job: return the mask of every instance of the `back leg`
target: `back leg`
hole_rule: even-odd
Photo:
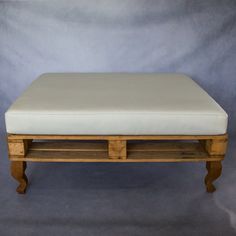
[[[211,193],[215,191],[216,189],[214,185],[213,186],[213,181],[215,181],[221,174],[222,170],[222,166],[221,161],[213,161],[209,162],[206,162],[206,168],[208,172],[205,178],[205,183],[207,192]]]

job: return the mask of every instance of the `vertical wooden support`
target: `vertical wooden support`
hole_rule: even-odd
[[[127,147],[126,142],[127,144],[126,140],[109,140],[108,142],[108,146],[109,158],[116,159],[126,159],[127,157]]]
[[[206,168],[208,172],[205,178],[205,183],[207,192],[213,193],[216,189],[214,185],[213,186],[213,181],[214,181],[219,177],[220,177],[222,170],[222,166],[221,161],[207,161],[206,164]],[[226,138],[218,139],[213,139],[202,141],[201,142],[204,146],[204,147],[210,156],[216,156],[214,155],[221,156],[222,156],[222,160],[223,159],[226,152],[227,146],[227,136],[224,137]]]
[[[29,147],[32,141],[33,140],[28,140],[18,139],[14,140],[8,139],[8,145],[9,155],[12,156],[10,155],[17,156],[25,156],[27,153]]]
[[[223,138],[225,139],[216,139],[206,140],[204,144],[206,151],[211,155],[225,155],[227,148],[227,138]]]
[[[16,190],[19,194],[24,194],[26,190],[28,184],[28,180],[26,174],[25,175],[25,170],[27,166],[26,162],[20,161],[12,161],[11,164],[11,174],[14,179],[16,179],[19,183],[19,185]]]

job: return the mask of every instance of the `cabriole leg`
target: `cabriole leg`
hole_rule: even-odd
[[[12,161],[11,164],[11,174],[14,179],[16,179],[19,183],[19,185],[16,190],[18,193],[23,194],[26,192],[27,184],[28,186],[28,181],[27,177],[25,173],[25,170],[27,166],[26,162],[22,161]]]
[[[205,178],[205,183],[207,192],[211,193],[215,191],[216,189],[214,185],[213,186],[213,181],[215,181],[221,174],[222,170],[222,166],[221,161],[209,161],[211,162],[206,162],[206,168],[208,172],[208,173]]]

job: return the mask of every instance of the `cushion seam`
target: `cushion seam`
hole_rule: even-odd
[[[109,113],[101,113],[101,112],[90,114],[80,114],[76,113],[72,114],[52,113],[43,114],[37,113],[6,113],[6,116],[17,115],[23,116],[27,115],[32,116],[62,116],[66,117],[73,116],[89,116],[106,115],[146,115],[150,114],[164,116],[168,115],[169,116],[211,116],[226,117],[227,115],[227,113],[224,114],[226,115],[220,114],[211,114],[213,113],[205,114],[182,114],[164,113],[153,112],[137,113],[126,113],[112,112],[112,111]]]

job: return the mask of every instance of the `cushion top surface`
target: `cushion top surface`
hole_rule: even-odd
[[[139,74],[121,73],[48,73],[41,76],[32,83],[29,87],[13,104],[5,114],[7,131],[9,133],[24,134],[44,134],[117,135],[169,135],[174,134],[209,135],[222,134],[226,133],[227,125],[227,115],[223,109],[202,89],[190,78],[182,74],[151,74],[143,73]]]

